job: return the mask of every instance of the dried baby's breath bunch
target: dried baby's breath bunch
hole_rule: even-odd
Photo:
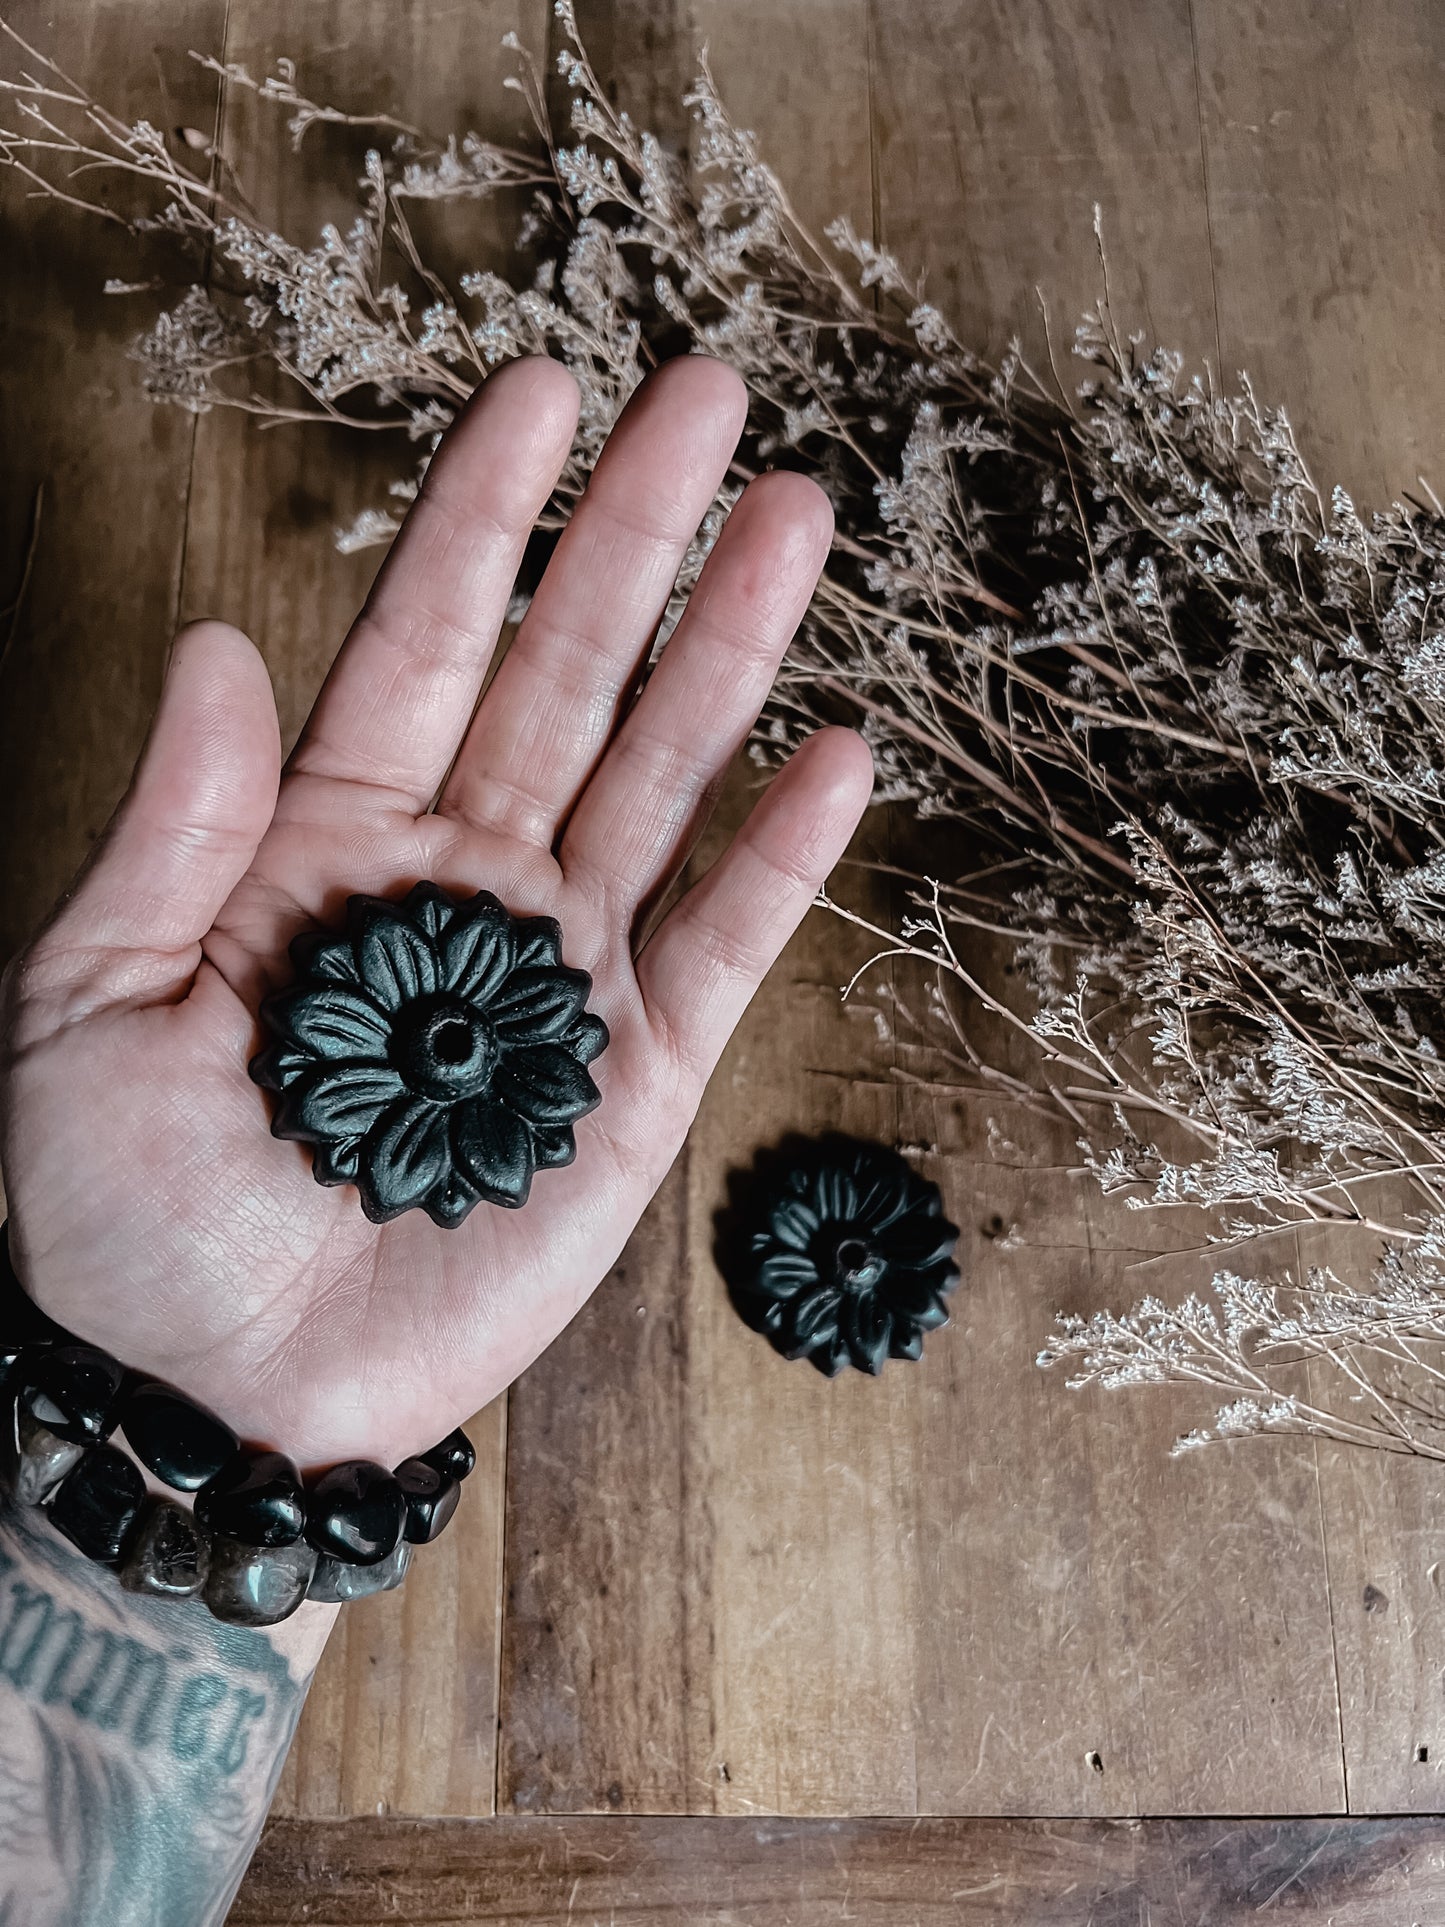
[[[1433,498],[1369,516],[1314,482],[1287,421],[1248,389],[1229,396],[1117,328],[1106,291],[1073,343],[1088,378],[1073,384],[1013,353],[995,368],[971,354],[902,266],[840,221],[815,237],[703,71],[687,98],[696,133],[680,157],[609,104],[562,1],[570,127],[552,128],[540,75],[509,41],[536,144],[511,150],[464,131],[440,138],[307,100],[286,62],[260,81],[237,65],[218,70],[286,114],[297,149],[319,121],[370,129],[352,225],[297,239],[258,221],[224,156],[118,119],[11,32],[0,158],[58,197],[89,207],[98,169],[129,176],[139,201],[128,225],[167,232],[196,263],[194,281],[156,317],[135,350],[148,391],[164,402],[394,432],[401,452],[393,495],[338,534],[344,548],[390,538],[440,433],[490,367],[524,352],[563,359],[582,388],[581,429],[545,523],[563,523],[623,402],[656,359],[692,348],[725,357],[747,379],[753,402],[743,447],[679,578],[674,618],[736,493],[764,465],[804,466],[832,496],[838,533],[830,562],[755,749],[776,758],[823,718],[858,721],[873,747],[885,796],[911,805],[957,858],[880,951],[927,967],[924,1003],[878,1001],[879,1021],[928,1046],[953,1082],[1062,1109],[1102,1184],[1139,1205],[1207,1207],[1219,1239],[1237,1245],[1313,1223],[1363,1226],[1384,1249],[1373,1279],[1351,1286],[1325,1270],[1265,1285],[1222,1272],[1208,1298],[1062,1322],[1044,1355],[1082,1384],[1204,1383],[1224,1402],[1213,1426],[1183,1442],[1285,1430],[1445,1458],[1438,1387],[1445,1388],[1445,519]],[[408,213],[417,203],[488,200],[508,209],[536,267],[527,286],[481,268],[451,284],[422,257]],[[982,930],[1013,939],[1032,1001],[1015,1011],[966,963]],[[979,1008],[1031,1040],[1038,1074],[1020,1081],[977,1049]],[[1315,1359],[1308,1403],[1275,1367]]]

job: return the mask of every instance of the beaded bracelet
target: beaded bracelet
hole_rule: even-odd
[[[43,1313],[25,1293],[10,1262],[7,1227],[0,1226],[0,1433],[14,1445],[8,1486],[18,1501],[44,1509],[53,1525],[90,1559],[116,1570],[122,1586],[139,1594],[201,1599],[217,1619],[248,1626],[275,1625],[308,1600],[339,1604],[401,1585],[416,1545],[434,1541],[456,1511],[462,1482],[475,1465],[475,1452],[462,1430],[391,1470],[363,1460],[334,1465],[308,1483],[284,1453],[245,1446],[225,1421],[164,1383],[129,1371],[105,1351],[80,1341]],[[141,1465],[172,1490],[193,1494],[193,1509],[148,1494]],[[107,1442],[119,1429],[135,1458]]]

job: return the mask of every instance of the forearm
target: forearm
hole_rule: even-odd
[[[0,1496],[0,1927],[142,1927],[207,1927],[223,1921],[259,1833],[314,1669],[336,1613],[333,1607],[307,1603],[287,1622],[263,1632],[222,1624],[199,1604],[137,1597],[71,1547],[39,1513]]]

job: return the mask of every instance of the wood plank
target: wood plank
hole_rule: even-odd
[[[1277,1912],[1295,1927],[1398,1927],[1435,1918],[1445,1903],[1445,1824],[1438,1819],[1100,1822],[697,1820],[504,1818],[471,1823],[354,1822],[337,1827],[272,1822],[229,1917],[231,1927],[362,1927],[404,1919],[412,1927],[479,1921],[502,1927],[649,1927],[661,1920],[693,1927],[834,1927],[847,1920],[877,1927],[1171,1927],[1248,1927]]]
[[[1076,1400],[1028,1367],[1052,1311],[1130,1302],[1150,1285],[1180,1296],[1210,1271],[1197,1255],[1143,1261],[1203,1236],[1203,1221],[1131,1215],[1104,1201],[1074,1165],[1070,1131],[995,1112],[1018,1151],[999,1159],[987,1115],[914,1091],[905,1103],[903,1135],[943,1151],[945,1192],[1012,1229],[980,1245],[969,1303],[973,1384],[989,1387],[986,1421],[971,1391],[919,1428],[912,1490],[933,1493],[917,1523],[929,1536],[940,1606],[919,1619],[917,1676],[920,1808],[935,1811],[1314,1811],[1343,1802],[1327,1578],[1312,1448],[1170,1462],[1169,1438],[1194,1420],[1170,1400]],[[929,0],[912,11],[909,33],[877,36],[874,81],[879,130],[878,226],[882,243],[930,270],[932,288],[972,340],[998,349],[1015,333],[1044,353],[1034,288],[1045,291],[1055,356],[1066,382],[1073,318],[1101,292],[1091,212],[1099,206],[1110,260],[1110,292],[1121,322],[1201,357],[1217,352],[1209,219],[1188,5],[978,5]]]
[[[1326,1531],[1341,1698],[1341,1747],[1351,1813],[1440,1811],[1445,1753],[1437,1637],[1445,1570],[1442,1565],[1438,1513],[1439,1472],[1428,1463],[1322,1443],[1320,1450],[1322,1515]],[[1344,1279],[1365,1284],[1381,1253],[1381,1240],[1362,1233],[1349,1236],[1314,1229],[1299,1239],[1299,1267],[1327,1266]],[[1369,1206],[1387,1222],[1397,1222],[1407,1203],[1397,1186],[1381,1186]],[[1312,1367],[1316,1397],[1326,1390],[1324,1367]],[[1338,1383],[1327,1388],[1332,1399],[1340,1396]]]
[[[482,1815],[493,1810],[505,1403],[497,1400],[472,1425],[480,1462],[457,1525],[417,1568],[403,1593],[347,1614],[320,1667],[276,1801],[279,1812],[326,1816],[387,1811]],[[249,418],[218,410],[199,423],[182,599],[185,615],[222,615],[251,633],[271,664],[286,741],[291,741],[375,571],[377,552],[339,556],[328,533],[368,504],[385,505],[387,482],[408,472],[409,450],[395,440],[313,426],[261,432]],[[523,133],[519,98],[501,84],[514,65],[499,43],[509,29],[541,56],[549,13],[544,0],[492,0],[464,7],[436,0],[399,9],[388,0],[326,0],[299,10],[280,0],[231,0],[224,53],[260,75],[283,53],[296,60],[302,90],[352,112],[385,112],[444,134],[469,128],[511,140]],[[301,158],[291,152],[282,114],[235,88],[226,90],[222,144],[263,218],[293,237],[315,233],[325,219],[348,219],[367,135],[322,126],[309,134]],[[433,225],[428,245],[465,266],[508,266],[497,244],[503,217],[470,206]]]
[[[1414,486],[1422,473],[1439,488],[1445,440],[1445,381],[1432,345],[1445,288],[1442,205],[1445,165],[1438,138],[1439,72],[1445,57],[1445,18],[1431,0],[1385,0],[1362,13],[1341,0],[1289,0],[1263,7],[1254,0],[1194,0],[1203,136],[1208,165],[1222,360],[1226,374],[1247,366],[1264,397],[1286,405],[1323,486],[1338,480],[1369,503]]]
[[[732,1788],[726,1705],[765,1705],[770,1683],[720,1645],[719,1598],[745,1592],[782,1519],[766,1506],[750,1545],[726,1537],[727,1492],[717,1484],[716,1457],[780,1446],[772,1417],[798,1393],[797,1381],[726,1311],[726,1343],[741,1342],[745,1382],[757,1373],[769,1422],[751,1443],[743,1436],[753,1421],[726,1388],[712,1406],[717,1280],[707,1251],[726,1167],[783,1129],[842,1125],[891,1138],[898,1104],[888,1082],[848,1083],[857,1038],[835,1009],[843,951],[837,930],[813,920],[773,977],[711,1087],[691,1140],[613,1276],[567,1332],[511,1392],[507,1587],[499,1805],[532,1810],[707,1811],[740,1803],[791,1805],[803,1737],[782,1734],[766,1793]],[[822,7],[751,0],[745,5],[580,10],[584,35],[597,25],[622,105],[658,117],[664,138],[688,138],[679,99],[704,37],[721,84],[740,119],[786,135],[773,148],[805,219],[846,210],[866,233],[872,225],[864,6]],[[857,1708],[842,1707],[819,1673],[811,1713],[833,1741],[814,1761],[813,1799],[840,1807],[894,1802],[908,1777],[906,1737],[884,1740]],[[906,1603],[886,1581],[852,1628],[858,1660],[903,1690],[895,1659],[907,1627]],[[755,792],[755,776],[742,772],[692,870],[710,862]],[[886,858],[888,825],[879,818],[864,836],[864,854]]]
[[[1322,1447],[1323,1486],[1342,1697],[1342,1733],[1351,1812],[1438,1812],[1445,1803],[1445,1712],[1441,1703],[1440,1629],[1444,1583],[1439,1522],[1439,1475],[1427,1462],[1392,1459],[1385,1464],[1354,1451]]]
[[[1171,1463],[1166,1450],[1181,1417],[1168,1401],[1077,1401],[1032,1365],[1055,1311],[1126,1301],[1162,1277],[1181,1292],[1203,1271],[1192,1257],[1141,1275],[1140,1260],[1200,1238],[1199,1223],[1143,1220],[1103,1200],[1079,1170],[1072,1135],[1011,1111],[888,1086],[889,1063],[830,1001],[862,949],[815,919],[755,1004],[707,1097],[686,1154],[627,1264],[550,1355],[514,1391],[500,1805],[505,1809],[832,1813],[1330,1810],[1343,1802],[1325,1566],[1313,1449]],[[975,336],[995,343],[1028,320],[1028,289],[1045,279],[1071,312],[1094,293],[1090,204],[1100,198],[1132,243],[1142,306],[1174,336],[1209,333],[1213,308],[1186,13],[927,5],[910,10],[908,32],[872,29],[869,83],[880,130],[869,192],[885,243],[924,260]],[[834,1384],[780,1365],[733,1317],[712,1262],[713,1223],[730,1169],[783,1131],[830,1125],[921,1147],[964,1231],[958,1325],[932,1341],[922,1366]],[[850,180],[859,219],[863,172],[814,174],[806,102],[753,94],[770,64],[752,46],[713,57],[722,87],[815,219],[836,210]],[[872,820],[863,847],[911,860],[897,818]],[[831,126],[853,124],[835,83]]]
[[[377,569],[379,550],[339,555],[328,536],[367,506],[388,506],[388,483],[411,474],[414,451],[399,437],[369,435],[326,425],[263,430],[248,415],[218,409],[200,420],[182,599],[185,616],[220,615],[246,629],[266,655],[276,688],[284,739],[289,745]],[[471,128],[506,140],[523,137],[526,117],[518,95],[502,85],[516,65],[499,43],[510,30],[541,59],[550,11],[544,0],[489,0],[463,7],[437,0],[399,10],[390,0],[320,0],[301,11],[281,0],[232,0],[225,55],[260,76],[284,53],[296,61],[301,89],[356,113],[388,113],[444,135]],[[309,131],[301,155],[293,154],[283,113],[245,89],[226,89],[222,144],[263,220],[293,238],[315,235],[327,219],[348,224],[356,208],[356,181],[369,133],[323,125]],[[466,204],[443,221],[420,208],[416,223],[446,266],[496,266],[504,218],[494,209]]]
[[[1195,0],[1201,103],[1224,368],[1248,367],[1263,398],[1286,405],[1322,487],[1341,481],[1366,507],[1415,485],[1419,473],[1439,487],[1445,436],[1445,373],[1433,348],[1441,299],[1445,160],[1437,136],[1445,19],[1428,0],[1387,0],[1364,15],[1334,0],[1286,0],[1266,8],[1247,0]],[[1437,1809],[1445,1754],[1436,1632],[1442,1608],[1437,1479],[1427,1466],[1321,1448],[1322,1486],[1342,1696],[1342,1736],[1350,1809],[1365,1812]],[[1377,1251],[1367,1239],[1349,1246],[1312,1237],[1306,1255],[1365,1275]]]
[[[124,788],[148,725],[175,624],[193,424],[183,413],[157,409],[144,398],[126,352],[140,323],[133,307],[101,295],[106,278],[140,279],[163,268],[172,253],[162,242],[134,242],[110,224],[29,195],[19,175],[0,169],[0,351],[7,379],[0,386],[0,606],[10,604],[22,577],[37,489],[44,491],[34,565],[0,678],[0,955],[7,956],[29,935],[87,853]],[[21,0],[5,9],[14,28],[126,115],[155,114],[163,101],[174,120],[209,128],[215,123],[217,83],[184,57],[187,43],[218,44],[225,0],[178,0],[154,33],[139,28],[133,9],[107,0],[76,0],[59,26],[53,6]],[[6,48],[7,72],[19,64]],[[0,640],[11,628],[0,615]]]

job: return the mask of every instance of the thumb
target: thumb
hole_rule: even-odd
[[[50,967],[44,974],[73,990],[86,983],[100,993],[98,1002],[149,1000],[174,994],[188,983],[199,962],[199,946],[232,890],[248,870],[274,812],[280,769],[279,727],[267,669],[256,647],[238,630],[219,621],[201,621],[182,629],[174,643],[153,724],[129,788],[96,850],[34,948]]]

